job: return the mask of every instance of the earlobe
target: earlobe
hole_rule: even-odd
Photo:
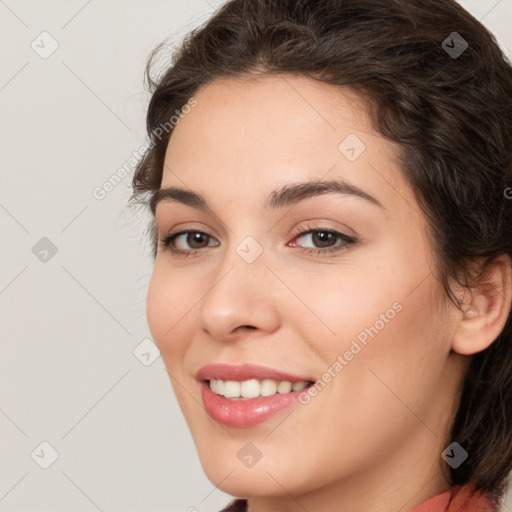
[[[463,355],[472,355],[488,348],[495,340],[503,330],[511,311],[512,289],[512,273],[510,256],[503,254],[487,263],[468,297],[466,292],[462,312],[459,310],[459,320],[452,339],[452,350]]]

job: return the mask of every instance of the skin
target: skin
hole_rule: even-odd
[[[510,308],[510,267],[500,259],[488,273],[505,292],[488,296],[477,290],[462,312],[450,302],[432,272],[433,264],[425,219],[400,172],[396,158],[397,146],[374,131],[362,100],[351,91],[289,74],[247,81],[224,79],[209,83],[196,93],[197,106],[175,127],[167,150],[161,187],[176,186],[201,193],[213,208],[213,215],[174,201],[159,202],[155,215],[160,237],[188,228],[210,235],[194,246],[183,236],[174,244],[184,251],[204,247],[197,256],[175,256],[165,247],[157,255],[147,297],[147,323],[161,353],[208,479],[233,496],[248,497],[252,512],[332,511],[403,512],[450,487],[440,454],[446,448],[449,424],[458,402],[457,390],[471,355],[489,345],[501,331]],[[257,364],[319,379],[365,328],[373,325],[396,301],[403,307],[306,406],[298,404],[277,414],[263,424],[245,428],[219,426],[205,412],[195,374],[206,363]],[[318,179],[344,178],[379,200],[383,208],[355,196],[328,193],[273,212],[264,208],[265,199],[271,191],[293,182]],[[326,255],[304,254],[303,248],[327,247],[308,235],[296,236],[297,227],[333,229],[356,238],[358,243]],[[355,134],[367,149],[352,163],[337,148],[348,134]],[[262,247],[263,253],[249,265],[235,249],[249,235]],[[243,466],[236,454],[248,441],[256,445],[263,457],[251,469]],[[339,238],[330,243],[340,247]]]

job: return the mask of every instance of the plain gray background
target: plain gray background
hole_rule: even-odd
[[[142,243],[146,219],[126,209],[131,176],[130,158],[145,142],[145,108],[149,99],[143,88],[143,71],[150,49],[170,35],[176,40],[208,17],[223,0],[153,0],[149,2],[112,0],[0,0],[0,41],[3,62],[0,69],[1,147],[0,223],[1,227],[0,303],[1,312],[0,375],[0,511],[117,511],[218,512],[230,499],[204,477],[191,437],[179,410],[161,359],[152,349],[145,314],[145,296],[151,272],[150,248]],[[512,0],[465,0],[461,3],[496,34],[504,51],[512,57]],[[130,174],[101,200],[92,193],[123,166]],[[503,509],[512,511],[512,498]]]

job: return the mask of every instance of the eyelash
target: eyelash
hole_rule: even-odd
[[[308,248],[310,247],[303,248],[303,253],[308,255],[313,254],[319,255],[322,254],[334,253],[348,248],[357,243],[356,239],[338,231],[326,228],[312,228],[308,223],[308,226],[299,228],[294,236],[294,238],[312,233],[329,233],[342,240],[341,244],[337,246],[322,249]],[[172,246],[172,244],[176,238],[184,234],[198,233],[207,236],[209,241],[212,237],[209,235],[197,230],[184,230],[159,239],[163,250],[169,248],[173,256],[186,257],[204,252],[207,247],[199,249],[185,250],[177,249]]]

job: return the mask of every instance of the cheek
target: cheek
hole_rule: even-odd
[[[331,395],[332,399],[348,405],[353,414],[358,411],[362,421],[369,412],[381,409],[384,419],[390,401],[395,402],[398,408],[402,407],[393,392],[412,405],[422,408],[430,394],[434,393],[450,350],[450,334],[446,314],[436,301],[440,286],[420,259],[416,258],[417,267],[396,257],[365,265],[365,271],[358,272],[355,266],[341,267],[335,279],[324,276],[308,277],[309,284],[308,306],[321,320],[313,319],[314,329],[304,327],[303,334],[307,340],[314,340],[315,348],[324,363],[323,375],[328,382],[322,393]],[[339,416],[333,408],[329,414]],[[373,424],[370,413],[367,424]]]
[[[407,276],[402,274],[403,281],[399,281],[390,274],[389,268],[382,268],[366,266],[357,267],[349,263],[336,269],[331,267],[318,271],[314,274],[298,273],[291,282],[295,290],[302,290],[301,296],[308,309],[296,304],[294,312],[290,310],[290,323],[293,316],[293,324],[300,326],[301,336],[310,343],[315,343],[315,350],[322,354],[325,363],[332,363],[338,355],[350,349],[354,340],[364,347],[372,340],[382,338],[391,324],[401,322],[400,317],[410,288],[407,284]]]
[[[363,429],[370,428],[376,420],[384,432],[397,432],[404,428],[412,428],[416,422],[415,416],[408,413],[411,409],[421,416],[426,415],[428,409],[440,391],[439,387],[450,348],[450,340],[444,316],[433,300],[436,285],[433,279],[425,282],[410,295],[392,292],[388,297],[384,292],[379,301],[364,309],[364,318],[359,317],[357,323],[351,323],[350,310],[341,317],[351,326],[349,338],[341,337],[336,352],[344,357],[343,367],[330,390],[332,398],[346,405]],[[333,410],[333,414],[340,421],[344,422],[343,415]],[[337,353],[333,350],[329,358],[334,361]]]
[[[319,452],[315,455],[326,460],[339,459],[339,465],[329,462],[332,471],[343,471],[347,460],[356,467],[376,457],[383,457],[400,445],[400,441],[418,429],[424,441],[432,435],[417,418],[421,418],[436,431],[441,431],[430,418],[430,409],[433,403],[438,403],[443,392],[440,388],[445,359],[449,350],[448,336],[441,317],[432,299],[436,284],[432,281],[425,282],[411,295],[409,286],[403,295],[398,288],[382,288],[379,293],[368,294],[365,302],[354,304],[347,300],[343,302],[333,325],[338,335],[324,338],[317,346],[325,365],[322,377],[327,383],[298,414],[303,413],[303,427],[297,436],[316,430],[316,439],[325,440],[317,446]],[[303,456],[305,466],[312,454],[307,452]],[[358,333],[366,334],[366,343],[361,342]],[[363,300],[365,294],[359,290],[356,296]],[[387,315],[388,322],[379,318],[380,314]],[[401,304],[393,309],[393,301],[397,301]],[[320,424],[317,420],[320,416],[324,419]],[[302,441],[307,445],[306,435]]]
[[[146,307],[147,321],[153,340],[159,349],[178,403],[187,421],[193,416],[195,403],[190,403],[190,391],[185,393],[184,388],[189,386],[189,380],[190,376],[186,374],[184,361],[190,345],[189,338],[194,305],[200,297],[199,293],[191,293],[190,286],[179,282],[173,273],[157,262],[154,268],[148,288]]]
[[[177,357],[187,346],[183,343],[176,343],[175,340],[182,339],[183,330],[187,321],[187,315],[195,301],[190,290],[173,277],[172,273],[165,271],[162,265],[157,262],[154,267],[148,289],[146,305],[147,322],[154,341],[158,347],[165,362],[172,361],[174,365]]]

